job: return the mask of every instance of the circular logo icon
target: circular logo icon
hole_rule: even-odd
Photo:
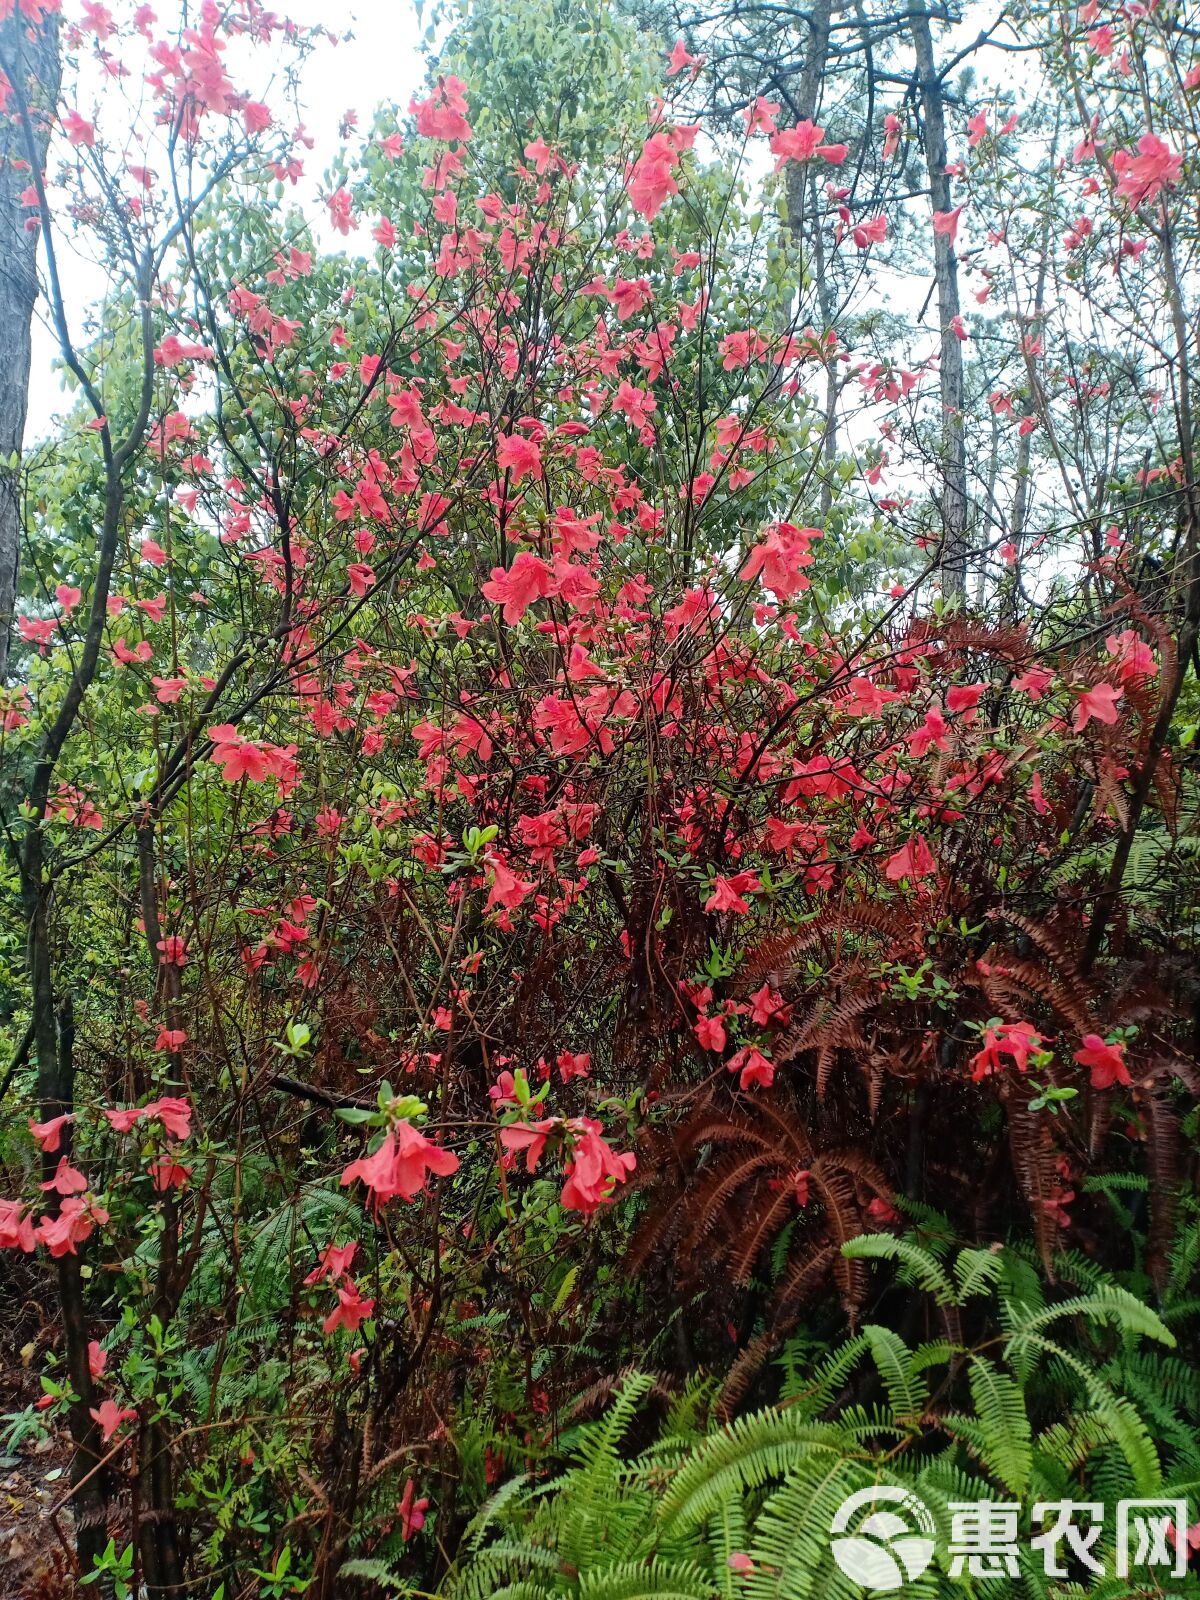
[[[848,1578],[875,1593],[891,1593],[921,1575],[932,1561],[935,1550],[935,1525],[928,1507],[911,1492],[893,1485],[879,1484],[857,1491],[841,1503],[831,1523],[831,1546],[835,1561]],[[881,1505],[896,1506],[896,1510],[880,1509]]]

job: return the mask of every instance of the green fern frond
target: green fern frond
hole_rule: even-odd
[[[698,1565],[653,1561],[645,1563],[624,1563],[597,1573],[582,1575],[578,1590],[580,1600],[715,1600],[720,1592]]]
[[[971,1355],[969,1365],[969,1383],[982,1435],[981,1455],[987,1468],[1014,1497],[1021,1498],[1028,1483],[1032,1462],[1032,1434],[1024,1395],[1013,1379],[982,1355]]]
[[[994,1249],[978,1249],[968,1248],[960,1251],[954,1266],[958,1300],[960,1304],[975,1296],[990,1292],[1004,1274],[1004,1261],[1000,1252]]]
[[[507,1481],[483,1504],[468,1524],[462,1536],[462,1547],[473,1551],[479,1548],[485,1535],[494,1528],[501,1526],[507,1521],[510,1509],[520,1506],[523,1495],[527,1500],[529,1485],[528,1475],[519,1475]]]
[[[343,1563],[338,1570],[338,1579],[357,1579],[369,1581],[387,1589],[394,1590],[405,1586],[404,1581],[396,1576],[386,1562],[372,1558],[354,1558]]]
[[[846,1341],[837,1349],[822,1357],[813,1372],[802,1378],[798,1364],[791,1352],[802,1347],[799,1341],[789,1341],[780,1359],[786,1375],[782,1390],[784,1400],[796,1400],[803,1408],[806,1415],[815,1415],[826,1408],[868,1348],[866,1338],[860,1334]]]
[[[913,1368],[913,1353],[895,1331],[870,1323],[862,1331],[887,1393],[893,1415],[898,1422],[917,1423],[928,1401],[928,1391]]]
[[[1027,1336],[1038,1333],[1064,1318],[1083,1317],[1103,1325],[1112,1324],[1126,1332],[1154,1339],[1170,1348],[1177,1345],[1175,1337],[1152,1309],[1119,1285],[1106,1282],[1090,1293],[1052,1304],[1037,1312],[1027,1313],[1019,1306],[1012,1306],[1014,1317],[1013,1331],[1009,1341],[1010,1349],[1016,1350]]]
[[[1140,1495],[1150,1495],[1158,1492],[1162,1479],[1161,1464],[1145,1423],[1131,1402],[1113,1392],[1085,1362],[1034,1333],[1028,1333],[1028,1342],[1053,1355],[1081,1379],[1096,1412],[1110,1430],[1114,1441],[1124,1456]]]
[[[660,1522],[673,1530],[695,1529],[717,1513],[722,1503],[799,1469],[813,1457],[831,1463],[847,1454],[845,1435],[836,1427],[806,1419],[793,1410],[765,1409],[736,1421],[705,1441],[689,1458],[663,1496],[657,1511]]]
[[[842,1255],[852,1259],[892,1260],[900,1264],[900,1281],[914,1283],[933,1297],[939,1306],[958,1305],[958,1300],[953,1284],[938,1260],[931,1252],[906,1239],[899,1239],[887,1233],[867,1233],[847,1241],[842,1246]]]
[[[851,1494],[876,1482],[875,1473],[860,1463],[847,1460],[811,1458],[769,1497],[756,1521],[749,1553],[754,1565],[746,1579],[743,1592],[749,1600],[859,1600],[863,1590],[838,1568],[832,1556],[830,1532],[834,1517],[844,1500]]]

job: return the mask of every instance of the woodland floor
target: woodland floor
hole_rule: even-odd
[[[73,1534],[70,1506],[59,1507],[67,1492],[70,1449],[66,1440],[27,1441],[11,1446],[6,1442],[7,1426],[0,1422],[0,1600],[62,1600],[79,1592],[71,1577]],[[0,1413],[10,1417],[37,1400],[40,1388],[36,1375],[43,1363],[45,1342],[53,1335],[48,1309],[37,1301],[37,1280],[20,1272],[25,1263],[9,1260],[0,1291]]]

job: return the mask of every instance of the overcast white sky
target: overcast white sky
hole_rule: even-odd
[[[358,0],[344,7],[327,0],[290,0],[280,8],[302,25],[321,23],[338,32],[353,31],[353,39],[322,55],[321,75],[310,80],[309,97],[313,110],[312,130],[326,133],[332,145],[336,138],[337,123],[346,109],[357,109],[362,123],[379,102],[393,100],[405,104],[420,81],[423,67],[418,47],[421,33],[413,6],[406,0]],[[159,7],[165,15],[171,0],[167,0]]]
[[[301,25],[322,24],[342,34],[350,30],[354,37],[322,51],[311,65],[307,82],[308,131],[316,140],[316,148],[306,154],[307,195],[315,197],[320,177],[339,146],[338,127],[347,110],[357,110],[360,128],[366,128],[377,104],[393,101],[404,106],[422,81],[421,32],[413,6],[406,0],[360,0],[344,6],[325,0],[287,0],[279,8]],[[54,414],[72,404],[55,366],[58,345],[42,321],[48,306],[40,297],[35,312],[34,345],[26,436],[26,448],[47,434]],[[72,326],[77,332],[85,306],[103,290],[99,271],[71,254],[68,241],[59,237],[64,294],[70,304]],[[160,0],[156,7],[162,21],[178,6],[178,0]]]
[[[320,229],[325,217],[317,198],[322,175],[339,146],[338,127],[347,111],[354,109],[364,130],[380,102],[405,105],[422,80],[421,27],[411,0],[355,0],[343,8],[328,0],[288,0],[280,7],[300,24],[321,24],[341,34],[352,33],[334,48],[324,48],[310,65],[306,91],[307,129],[317,142],[314,150],[305,154],[306,178],[296,195]],[[45,300],[39,300],[35,317],[33,369],[31,375],[26,447],[48,434],[54,414],[68,404],[54,363],[57,347],[47,328],[37,320],[46,313]],[[60,264],[67,299],[71,304],[73,329],[79,329],[85,307],[102,292],[103,278],[95,267],[71,255],[70,241],[59,236]],[[963,21],[950,35],[949,48],[969,42],[995,16],[985,0],[968,0]],[[1025,60],[985,50],[978,66],[992,79],[1025,77]],[[157,9],[163,20],[180,0],[158,0]],[[903,288],[897,282],[897,293],[906,298]]]

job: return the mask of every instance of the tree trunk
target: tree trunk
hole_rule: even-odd
[[[1020,559],[1024,551],[1026,526],[1030,500],[1030,483],[1032,432],[1025,432],[1019,436],[1016,463],[1016,485],[1011,517],[1010,538],[1015,548],[1014,579],[1009,598],[1009,616],[1012,621],[1017,621],[1019,591],[1016,579],[1020,572]],[[1045,289],[1051,246],[1050,230],[1052,209],[1047,205],[1041,236],[1039,261],[1030,331],[1039,332],[1045,305]],[[1028,393],[1022,405],[1022,415],[1025,419],[1037,413],[1034,386],[1031,380]],[[1059,132],[1057,119],[1050,163],[1052,173],[1056,168]]]
[[[940,327],[940,381],[942,409],[942,525],[941,581],[945,598],[965,605],[968,553],[966,526],[966,470],[963,422],[964,388],[962,343],[953,328],[960,311],[957,260],[952,239],[945,233],[934,233],[935,279]],[[951,182],[946,172],[947,152],[942,85],[936,66],[928,11],[921,9],[910,13],[922,107],[923,139],[933,211],[952,211]]]
[[[789,96],[797,122],[814,119],[823,75],[828,55],[832,7],[832,0],[816,0],[809,17],[809,38],[808,47],[795,96]],[[806,216],[807,165],[800,162],[789,162],[786,173],[786,186],[789,228],[798,244],[801,240]]]
[[[20,120],[10,110],[0,113],[0,686],[5,682],[20,558],[20,468],[11,464],[23,447],[31,361],[31,322],[37,291],[36,262],[38,232],[25,230],[25,220],[37,214],[21,204],[20,195],[32,183],[25,136]],[[5,59],[15,63],[25,78],[25,92],[34,115],[39,159],[44,163],[50,126],[59,95],[60,63],[58,18],[50,14],[37,24],[28,23],[18,12],[0,23],[0,38]]]
[[[817,0],[808,16],[809,32],[808,47],[795,96],[789,98],[797,121],[814,120],[828,56],[833,0]],[[808,207],[810,174],[807,163],[790,162],[786,171],[786,188],[789,229],[796,247],[802,250]],[[826,517],[833,502],[829,470],[836,457],[837,441],[837,376],[834,363],[827,368],[827,389],[822,455],[826,470],[822,477],[821,500],[822,517]],[[823,242],[819,227],[814,229],[813,244],[816,255],[816,279],[822,315],[827,327],[833,316],[823,257]],[[804,289],[801,284],[797,291],[797,308]],[[778,381],[782,379],[783,366],[778,369]]]
[[[77,1553],[82,1576],[89,1573],[106,1546],[107,1493],[99,1428],[91,1413],[96,1404],[88,1357],[88,1327],[79,1254],[65,1253],[55,1262],[63,1331],[64,1363],[74,1396],[67,1419],[74,1448],[71,1465]],[[48,905],[41,879],[41,836],[38,830],[26,855],[25,902],[29,925],[29,965],[32,993],[40,1114],[45,1122],[74,1109],[74,1035],[72,1007],[69,995],[57,1007],[52,983]],[[62,1132],[60,1151],[42,1155],[43,1180],[48,1183],[53,1179],[60,1155],[71,1155],[72,1131],[69,1124]],[[57,1213],[58,1196],[51,1190],[46,1210]]]

